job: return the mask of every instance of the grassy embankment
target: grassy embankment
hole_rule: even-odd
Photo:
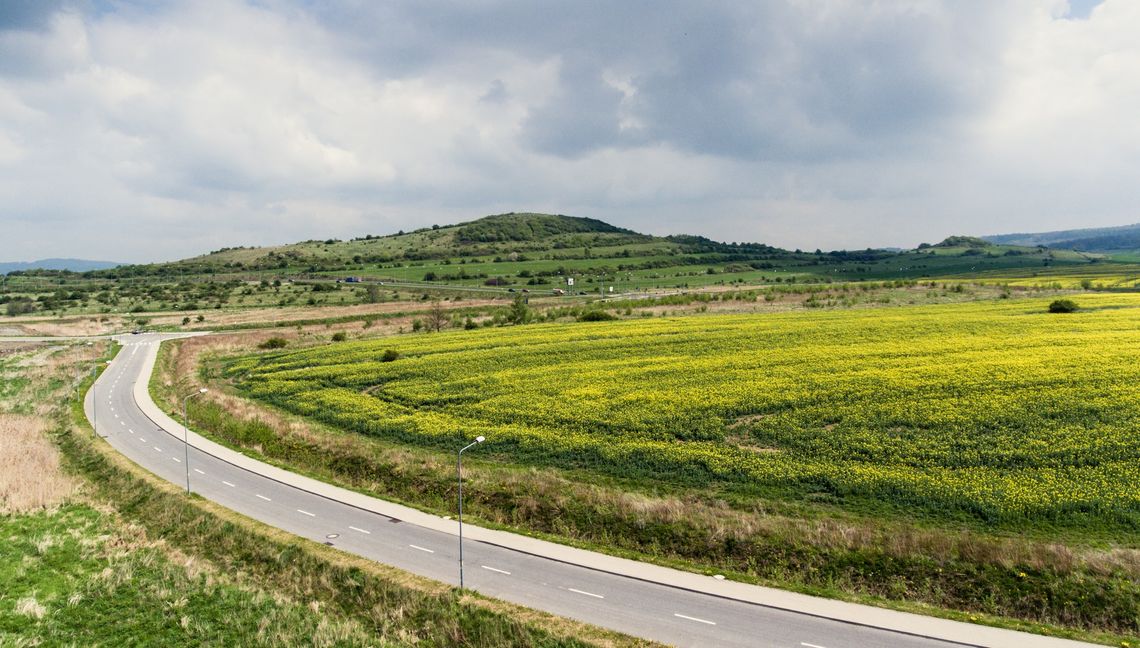
[[[458,430],[489,435],[483,459],[472,457],[471,510],[488,522],[577,543],[820,594],[1111,642],[1137,633],[1140,597],[1134,481],[1102,478],[1136,466],[1126,427],[1132,414],[1127,394],[1136,304],[1111,296],[1085,296],[1083,319],[1047,319],[1037,299],[875,312],[798,312],[768,319],[698,318],[653,324],[630,322],[537,327],[350,344],[269,356],[245,368],[322,387],[291,392],[286,407],[308,413],[306,399],[337,392],[316,416],[338,424],[341,430],[306,423],[221,393],[194,416],[218,439],[325,479],[444,513],[452,496],[449,450]],[[164,356],[167,376],[191,373],[201,347],[183,347],[181,354]],[[393,345],[406,357],[395,362],[359,365]],[[1089,353],[1120,371],[1088,372]]]
[[[457,596],[446,588],[276,531],[196,498],[188,499],[96,441],[82,417],[80,398],[88,382],[80,383],[97,351],[76,345],[64,350],[28,351],[8,356],[0,364],[5,389],[0,397],[0,609],[0,644],[166,645],[431,645],[534,646],[645,645],[638,641],[471,595]]]

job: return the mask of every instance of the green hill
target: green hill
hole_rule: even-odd
[[[456,241],[465,244],[500,242],[540,242],[556,240],[572,234],[611,234],[620,236],[608,237],[614,241],[643,242],[651,241],[653,237],[617,227],[596,219],[532,213],[511,213],[489,216],[454,227]]]
[[[1035,233],[1026,233],[986,236],[986,240],[994,243],[1025,246],[1035,246],[1042,245],[1047,247],[1091,252],[1100,251],[1135,250],[1140,248],[1140,223],[1117,227],[1091,228]]]

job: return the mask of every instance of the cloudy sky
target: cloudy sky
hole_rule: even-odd
[[[221,247],[388,233],[508,211],[540,211],[592,217],[653,234],[696,233],[727,241],[754,241],[811,249],[911,246],[957,233],[986,234],[1140,222],[1140,3],[1135,0],[794,0],[767,2],[409,0],[202,0],[189,2],[0,0],[0,261],[65,256],[135,262],[175,259]]]

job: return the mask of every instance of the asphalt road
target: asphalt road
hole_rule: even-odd
[[[821,648],[927,647],[961,645],[732,600],[569,564],[469,539],[464,543],[465,585],[484,594],[622,632],[678,646],[715,646]],[[455,536],[353,507],[247,471],[182,443],[182,429],[160,430],[136,403],[132,391],[144,365],[145,345],[159,343],[157,336],[126,336],[124,348],[99,379],[92,392],[97,433],[120,452],[159,477],[184,486],[188,471],[192,491],[242,514],[315,541],[447,583],[458,583],[458,548]]]

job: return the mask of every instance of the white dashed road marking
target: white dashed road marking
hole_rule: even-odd
[[[256,496],[257,497],[263,500],[268,501],[272,501],[271,499],[267,497],[260,494],[255,494]]]
[[[410,544],[409,546],[414,549],[429,553],[434,553],[434,550],[433,550],[419,546],[414,544]]]
[[[716,623],[712,621],[707,620],[689,616],[678,613],[674,613],[674,616],[684,619],[709,625],[716,625]]]
[[[370,531],[369,531],[359,528],[353,526],[349,526],[348,528],[355,531],[366,534],[370,534]]]
[[[592,593],[580,590],[573,588],[566,588],[571,592],[577,593],[583,595],[600,599],[606,598],[602,595]]]
[[[235,485],[232,483],[223,480],[222,483],[230,487],[234,487]]]
[[[481,565],[482,568],[487,570],[506,575],[512,574],[508,571],[507,571],[484,565]]]
[[[296,509],[297,511],[298,512],[311,517],[316,517],[315,514],[301,509]]]

